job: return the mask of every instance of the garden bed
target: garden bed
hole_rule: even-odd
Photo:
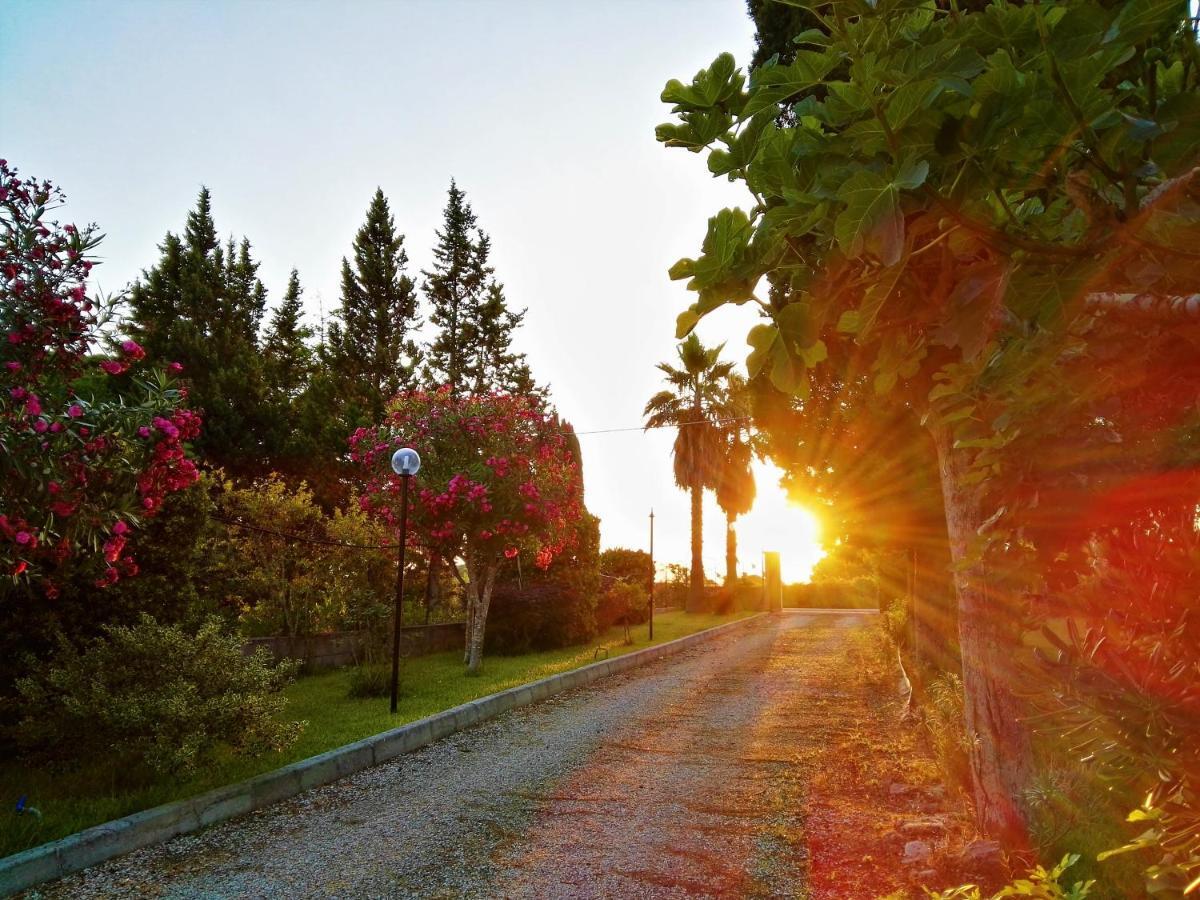
[[[270,753],[246,760],[218,754],[193,777],[182,779],[160,778],[115,764],[112,760],[98,760],[69,773],[34,771],[16,761],[0,766],[1,801],[6,808],[0,833],[0,857],[70,834],[93,825],[239,781],[487,695],[593,662],[600,647],[614,657],[649,645],[645,625],[633,628],[634,643],[624,644],[623,629],[617,626],[587,645],[509,657],[489,656],[479,677],[469,679],[463,673],[461,653],[456,651],[406,660],[399,710],[394,717],[387,712],[387,698],[351,699],[347,696],[350,672],[343,670],[301,678],[287,689],[287,719],[305,719],[308,724],[299,740],[284,753]],[[655,645],[752,614],[747,612],[723,616],[673,613],[655,616]],[[24,796],[42,815],[14,815],[16,802]]]

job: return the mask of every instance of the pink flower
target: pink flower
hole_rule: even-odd
[[[139,344],[132,340],[126,340],[120,345],[123,352],[134,359],[142,360],[145,356],[145,351]]]
[[[15,539],[18,544],[27,545],[32,541],[32,535],[26,531],[18,531],[15,536]]]
[[[149,438],[151,434],[150,427],[142,425],[137,430],[138,435],[142,438]]]
[[[72,418],[80,418],[84,413],[82,406],[76,403],[71,405],[68,409],[68,415]]]
[[[178,362],[171,362],[167,367],[167,372],[172,375],[177,375],[181,373],[184,367]]]
[[[16,361],[10,361],[5,364],[7,369],[12,372],[19,371],[22,367],[21,363]]]
[[[44,433],[48,430],[48,424],[44,419],[38,418],[33,425],[35,432],[39,434]]]
[[[25,408],[27,414],[33,416],[37,416],[42,413],[42,409],[38,396],[31,393],[26,401]]]
[[[118,520],[113,526],[112,530],[114,534],[121,535],[128,533],[130,527],[123,521]]]
[[[126,371],[129,366],[117,360],[104,360],[99,364],[101,369],[109,375],[119,375]]]

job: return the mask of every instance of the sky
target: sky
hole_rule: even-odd
[[[63,221],[96,222],[106,234],[95,279],[104,291],[118,292],[155,260],[164,232],[180,230],[202,184],[212,191],[215,220],[222,234],[249,237],[272,303],[279,301],[291,267],[298,267],[312,323],[338,305],[339,268],[376,186],[383,188],[405,241],[413,278],[428,266],[450,179],[456,179],[492,240],[492,261],[511,304],[529,310],[517,343],[561,412],[580,432],[639,427],[645,400],[661,386],[655,362],[674,359],[674,317],[692,301],[688,291],[665,274],[676,258],[697,255],[708,217],[724,206],[747,205],[745,188],[708,175],[703,157],[657,145],[653,126],[670,118],[658,95],[668,78],[687,80],[723,50],[746,62],[754,35],[742,0],[519,0],[415,2],[70,2],[8,0],[0,6],[0,153],[27,176],[52,179],[69,195]],[[602,546],[646,547],[651,508],[656,514],[655,555],[661,563],[688,559],[688,500],[672,481],[671,433],[632,430],[582,436],[587,507],[601,519]],[[804,539],[781,525],[789,515],[769,467],[759,467],[761,505],[743,520],[740,558],[746,571],[757,571],[762,549],[783,550],[786,576],[802,577],[803,564],[790,573],[780,535]],[[699,334],[741,364],[753,313],[732,308],[703,322]],[[705,507],[705,563],[711,575],[724,572],[724,521],[710,496]]]

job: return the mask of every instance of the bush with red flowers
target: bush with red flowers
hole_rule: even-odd
[[[570,540],[582,511],[582,480],[567,428],[533,398],[503,394],[456,395],[445,389],[402,393],[391,402],[385,422],[374,429],[359,429],[351,438],[352,458],[364,472],[363,508],[394,526],[398,524],[401,480],[390,468],[391,453],[406,445],[419,451],[423,465],[410,488],[409,540],[446,560],[462,561],[450,568],[464,583],[468,608],[466,659],[469,673],[478,671],[492,590],[501,560],[531,553],[535,565],[545,569]]]
[[[0,593],[24,591],[33,583],[52,599],[66,570],[86,573],[99,588],[138,571],[131,552],[137,525],[160,509],[164,496],[194,483],[197,469],[185,456],[184,444],[199,434],[200,417],[181,406],[182,394],[163,372],[135,372],[145,353],[134,340],[117,344],[110,357],[94,363],[89,356],[103,340],[104,312],[85,292],[92,261],[88,257],[101,240],[94,225],[84,229],[45,221],[46,212],[62,204],[63,194],[49,182],[26,179],[0,159],[0,448],[0,570],[8,577],[0,581]],[[117,400],[94,401],[77,393],[74,384],[96,366],[110,377],[132,372],[133,396],[126,388]]]

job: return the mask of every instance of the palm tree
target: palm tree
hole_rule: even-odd
[[[750,410],[746,381],[736,374],[730,374],[724,408],[724,423],[721,429],[724,454],[716,484],[716,497],[718,505],[726,515],[726,586],[732,586],[737,577],[737,537],[734,524],[737,517],[751,511],[756,495],[756,486],[751,464],[753,453],[749,438],[749,420]]]
[[[691,493],[691,573],[686,609],[690,612],[701,610],[703,603],[704,573],[702,555],[702,501],[705,488],[714,486],[725,453],[720,428],[726,401],[727,380],[733,369],[733,364],[718,361],[724,345],[706,349],[693,333],[677,347],[680,368],[664,362],[658,365],[671,388],[654,395],[645,406],[646,428],[675,427],[677,432],[673,450],[675,480],[678,486]]]

